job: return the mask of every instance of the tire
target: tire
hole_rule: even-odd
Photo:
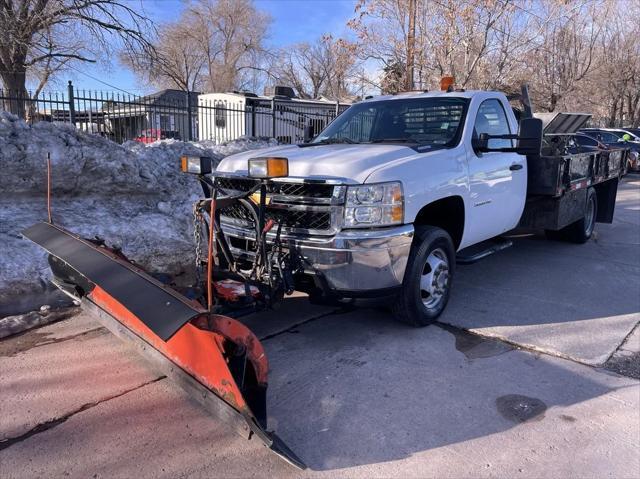
[[[452,239],[448,233],[440,228],[429,226],[416,227],[414,240],[409,256],[405,272],[401,291],[394,300],[392,307],[392,311],[396,320],[415,327],[424,327],[434,322],[444,310],[449,298],[455,266],[455,250]]]
[[[572,242],[578,244],[584,244],[590,239],[594,231],[597,215],[597,195],[594,188],[589,188],[587,192],[587,197],[584,216],[579,220],[558,231],[545,230],[546,239],[555,240],[562,240]]]

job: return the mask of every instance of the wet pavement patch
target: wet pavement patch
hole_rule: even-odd
[[[438,324],[438,326],[454,335],[455,339],[455,345],[456,349],[464,354],[467,359],[474,359],[487,358],[499,355],[515,349],[513,346],[498,340],[488,338],[449,326],[445,324]]]
[[[506,419],[513,422],[520,423],[532,420],[540,420],[544,418],[544,414],[547,408],[546,404],[539,399],[520,395],[514,395],[499,396],[496,400],[496,406],[499,413]]]
[[[560,417],[563,421],[570,422],[575,422],[578,420],[574,417],[569,415],[561,414]]]
[[[606,369],[631,378],[640,379],[640,352],[635,352],[635,353],[624,355],[614,355],[610,360],[606,362],[605,367]]]

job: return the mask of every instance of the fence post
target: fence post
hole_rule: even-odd
[[[187,91],[187,105],[188,127],[188,140],[193,142],[192,114],[191,99],[191,93],[188,88]]]
[[[257,137],[256,128],[256,119],[255,102],[252,102],[251,105],[251,136],[253,137]]]
[[[72,123],[75,127],[75,118],[76,120],[75,113],[74,90],[73,85],[71,79],[68,82],[69,111],[71,124]]]
[[[272,118],[272,138],[276,138],[276,101],[275,97],[273,97],[271,102]]]

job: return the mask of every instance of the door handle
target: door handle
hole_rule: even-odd
[[[512,164],[509,168],[509,170],[514,171],[520,170],[524,167],[523,166],[522,164]]]

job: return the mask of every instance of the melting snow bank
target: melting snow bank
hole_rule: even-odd
[[[0,305],[9,304],[18,296],[44,292],[49,278],[48,265],[44,251],[21,237],[21,231],[35,223],[46,219],[46,155],[50,152],[52,165],[52,209],[54,222],[82,236],[89,237],[100,236],[110,245],[121,247],[125,255],[149,270],[168,273],[179,277],[189,275],[195,260],[194,254],[191,206],[202,193],[196,178],[178,171],[178,157],[185,154],[213,157],[218,162],[225,156],[236,152],[276,145],[275,140],[240,139],[223,145],[215,145],[212,141],[186,142],[166,140],[147,145],[129,141],[122,146],[102,137],[81,132],[70,125],[41,122],[31,126],[5,112],[0,112],[0,260]]]

